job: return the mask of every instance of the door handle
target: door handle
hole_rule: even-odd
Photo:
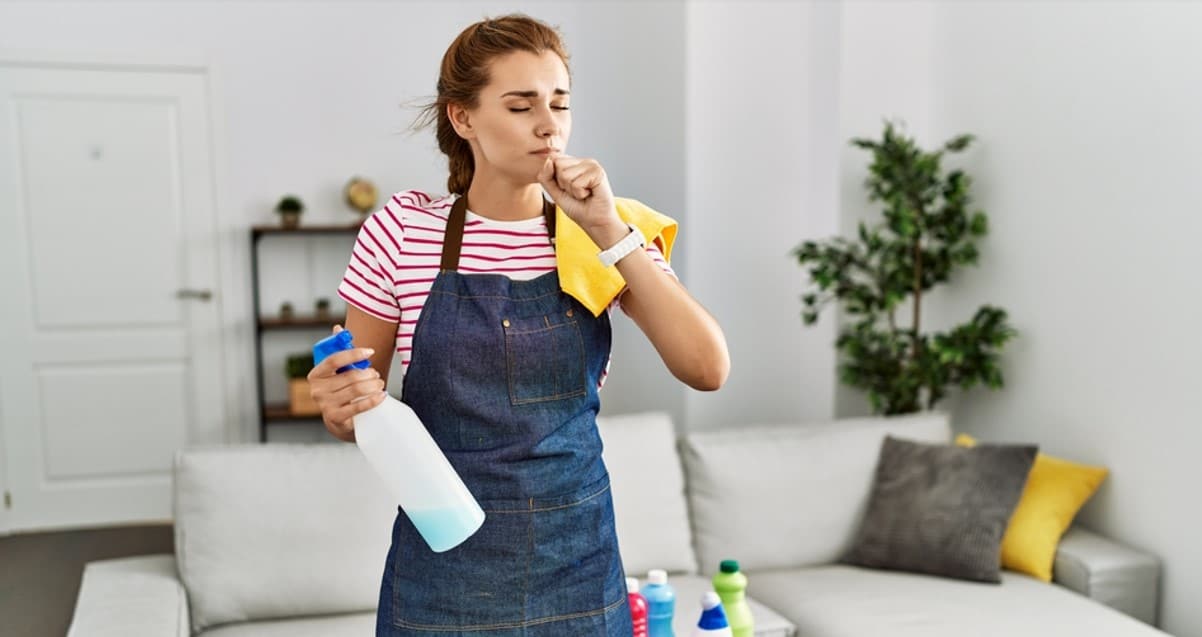
[[[193,299],[208,302],[213,296],[211,290],[205,289],[181,289],[176,292],[176,297],[182,300]]]

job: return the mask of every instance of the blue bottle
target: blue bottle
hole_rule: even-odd
[[[659,569],[653,569],[648,572],[648,585],[641,590],[648,602],[649,608],[648,616],[649,622],[648,637],[674,637],[672,624],[675,602],[675,590],[668,584],[666,571]]]

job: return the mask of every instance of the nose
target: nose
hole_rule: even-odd
[[[543,110],[543,117],[537,122],[535,132],[538,137],[543,138],[553,138],[559,133],[559,127],[553,115],[549,109]]]

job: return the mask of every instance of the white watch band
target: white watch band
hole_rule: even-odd
[[[645,238],[637,227],[628,223],[630,233],[617,243],[608,249],[602,251],[597,255],[604,267],[610,267],[614,265],[623,258],[646,244]]]

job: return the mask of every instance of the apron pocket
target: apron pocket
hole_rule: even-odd
[[[433,630],[496,630],[521,626],[525,619],[528,567],[532,551],[532,514],[528,511],[488,511],[482,527],[462,544],[443,553],[433,553],[406,517],[393,565],[393,623],[398,627]]]
[[[508,380],[511,404],[518,405],[567,399],[586,395],[586,371],[584,342],[576,319],[560,315],[547,315],[534,318],[506,320],[505,343]]]
[[[530,570],[529,585],[532,592],[529,615],[532,620],[553,621],[558,618],[601,614],[624,599],[624,573],[618,549],[609,481],[606,477],[580,490],[568,503],[543,502],[536,504],[533,519],[533,552]]]

